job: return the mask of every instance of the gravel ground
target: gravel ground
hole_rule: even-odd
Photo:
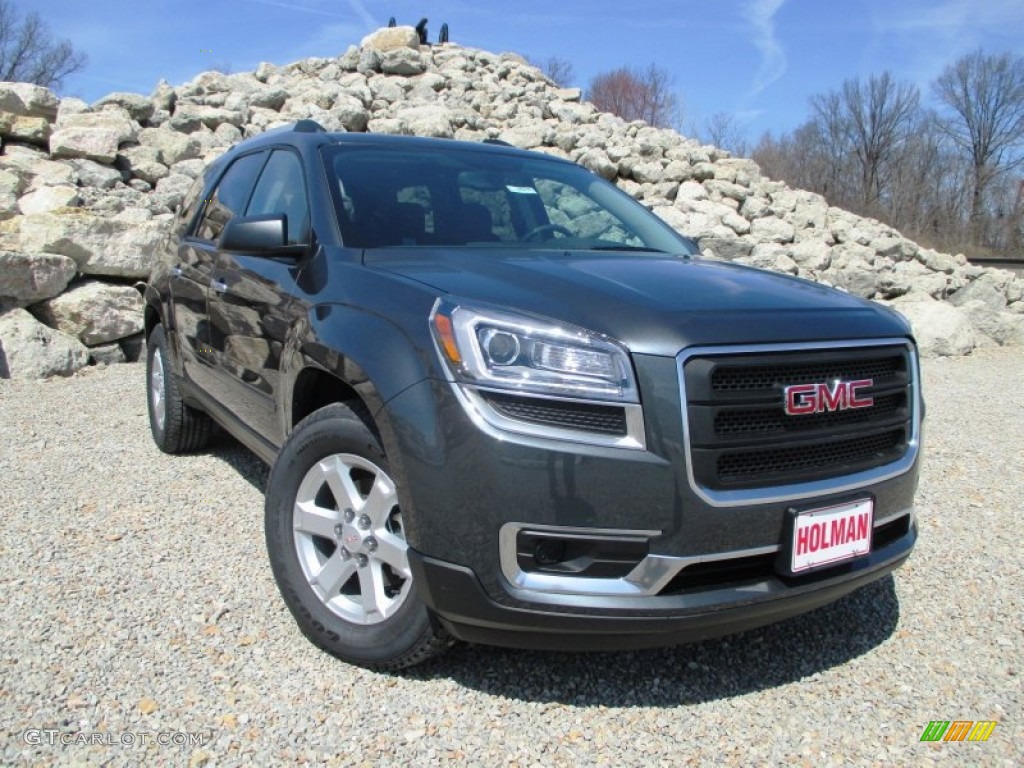
[[[774,626],[690,647],[621,654],[540,654],[463,645],[436,662],[398,675],[372,673],[340,663],[318,651],[301,637],[279,598],[266,560],[261,524],[265,469],[253,456],[226,438],[203,455],[170,458],[155,449],[148,435],[141,364],[87,370],[72,378],[41,383],[0,381],[0,593],[3,605],[0,632],[0,763],[39,765],[457,764],[478,765],[794,765],[1024,764],[1022,693],[1022,563],[1024,468],[1024,353],[997,348],[963,359],[926,361],[927,457],[920,497],[921,540],[907,567],[827,608]],[[986,743],[919,743],[924,726],[935,719],[998,720]]]

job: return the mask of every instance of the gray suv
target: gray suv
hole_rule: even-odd
[[[272,466],[266,491],[265,524],[269,559],[283,598],[309,640],[348,662],[384,669],[414,665],[459,640],[524,648],[623,649],[693,641],[764,625],[823,605],[899,567],[918,535],[913,511],[923,411],[916,350],[907,322],[885,308],[803,280],[700,258],[697,248],[616,187],[573,163],[499,144],[327,132],[309,120],[242,142],[209,166],[184,203],[147,288],[148,398],[152,435],[160,448],[171,453],[200,449],[216,422]]]

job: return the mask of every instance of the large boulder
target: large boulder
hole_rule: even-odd
[[[0,219],[5,219],[15,215],[18,199],[24,187],[24,183],[19,175],[8,171],[0,169]]]
[[[204,127],[212,131],[225,122],[237,127],[245,124],[245,115],[239,111],[201,104],[184,103],[178,102],[175,108],[169,125],[176,130],[188,133],[193,133],[200,130]]]
[[[966,313],[948,303],[925,298],[916,293],[896,300],[892,306],[903,315],[912,325],[921,355],[927,357],[967,355],[978,346],[979,338],[969,317]]]
[[[158,151],[158,160],[165,165],[170,166],[183,161],[199,158],[201,153],[200,143],[193,137],[167,129],[144,128],[140,135],[140,141],[143,146],[150,147]]]
[[[57,98],[49,89],[29,83],[0,82],[0,111],[27,116],[42,117],[52,121],[56,119],[59,102]]]
[[[45,156],[32,153],[8,152],[0,157],[0,170],[17,175],[21,182],[21,191],[33,191],[45,186],[64,185],[75,185],[78,181],[78,177],[73,167],[67,163],[49,160]]]
[[[59,212],[44,213],[21,217],[18,221],[17,238],[22,251],[32,253],[49,253],[67,256],[75,261],[80,271],[85,274],[138,278],[148,277],[158,247],[166,232],[166,223],[161,220],[134,222],[95,215],[78,209],[66,209]]]
[[[0,314],[0,378],[34,379],[57,375],[68,376],[89,363],[89,353],[86,347],[75,338],[47,326],[37,320],[26,309],[14,308]]]
[[[411,76],[424,73],[427,68],[427,63],[418,51],[407,47],[400,47],[384,52],[381,57],[381,70],[386,74],[392,74],[404,76]]]
[[[13,116],[0,128],[0,132],[7,140],[19,141],[46,147],[51,133],[51,123],[45,117],[31,116]]]
[[[131,121],[123,110],[114,107],[98,112],[92,112],[70,115],[64,123],[50,137],[50,152],[53,157],[85,158],[107,163],[113,163],[119,147],[122,143],[135,140],[138,132],[136,124]]]
[[[132,119],[141,122],[148,120],[153,115],[155,108],[153,101],[139,94],[124,92],[115,92],[107,95],[92,104],[92,109],[99,111],[111,104],[124,109]]]
[[[73,260],[65,256],[52,254],[27,254],[0,250],[0,302],[9,301],[24,305],[56,296],[62,292],[77,272],[77,265]]]
[[[980,302],[990,309],[998,311],[1006,307],[1007,303],[1005,288],[1010,279],[994,271],[982,275],[951,296],[948,301],[957,306],[961,306],[974,301]]]
[[[118,154],[116,162],[117,167],[150,184],[155,185],[161,179],[169,175],[169,168],[160,161],[161,153],[155,147],[138,146],[124,149]]]
[[[396,27],[380,29],[364,37],[359,46],[364,51],[368,50],[382,53],[402,48],[419,49],[419,37],[415,29],[410,26],[396,26]]]
[[[140,293],[132,287],[105,284],[98,281],[87,281],[56,297],[34,305],[31,310],[37,317],[51,327],[76,337],[88,346],[102,344],[139,333],[143,328],[143,302]]]
[[[20,198],[18,202],[18,208],[21,213],[27,215],[52,211],[63,208],[77,206],[79,202],[78,190],[74,187],[61,185],[42,187],[33,191]]]

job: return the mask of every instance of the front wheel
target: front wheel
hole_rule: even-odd
[[[282,449],[268,479],[265,516],[266,541],[275,578],[284,599],[303,633],[316,645],[346,661],[375,669],[395,669],[411,666],[435,655],[451,644],[446,635],[434,625],[426,609],[415,593],[396,486],[379,440],[362,413],[339,403],[318,410],[298,425]]]

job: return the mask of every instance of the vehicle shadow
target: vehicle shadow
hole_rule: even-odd
[[[266,492],[266,485],[269,474],[269,467],[265,464],[252,452],[225,431],[218,428],[209,445],[204,449],[205,453],[223,461],[233,468],[240,476],[262,494]]]
[[[528,652],[479,646],[458,646],[439,659],[401,673],[404,678],[424,680],[447,679],[482,692],[511,699],[589,707],[665,707],[714,701],[785,685],[848,662],[873,650],[893,634],[899,620],[899,606],[891,574],[832,604],[773,625],[719,639],[672,648],[615,653]]]

